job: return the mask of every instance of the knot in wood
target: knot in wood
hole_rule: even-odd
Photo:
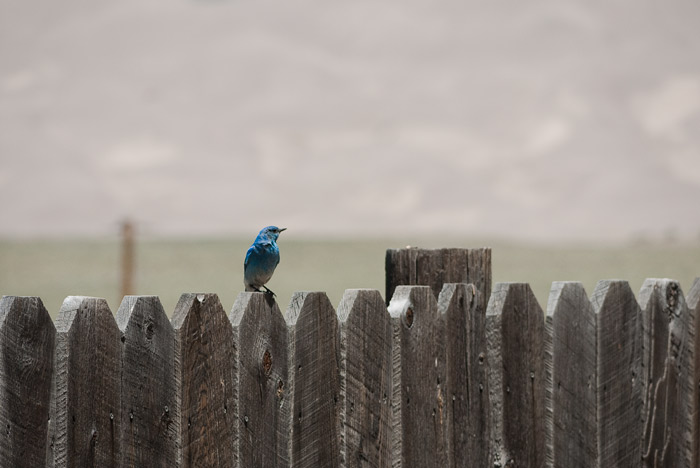
[[[668,283],[666,290],[666,298],[665,311],[667,314],[669,321],[673,321],[674,318],[680,317],[681,311],[679,305],[679,284],[675,282]]]
[[[155,333],[155,326],[153,322],[149,320],[146,324],[145,331],[145,333],[147,340],[152,340],[153,337]]]
[[[413,309],[410,307],[408,307],[404,315],[404,322],[407,327],[407,328],[411,328],[413,323],[414,315]]]
[[[277,397],[281,399],[284,393],[284,384],[282,380],[279,380],[277,390]]]
[[[266,349],[263,355],[262,364],[265,375],[269,375],[271,370],[272,362],[271,353],[267,350]]]
[[[666,297],[669,307],[675,307],[677,303],[678,297],[679,285],[675,282],[671,282],[668,287],[666,291]]]

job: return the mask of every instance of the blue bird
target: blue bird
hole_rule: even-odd
[[[261,230],[253,243],[248,250],[244,262],[244,282],[246,291],[256,291],[260,292],[260,288],[264,287],[267,293],[274,296],[274,293],[264,285],[270,280],[279,262],[280,258],[279,249],[276,242],[280,233],[286,229],[273,226],[268,226]]]

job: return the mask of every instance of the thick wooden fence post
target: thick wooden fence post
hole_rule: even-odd
[[[108,304],[104,299],[70,296],[64,300],[56,322],[57,331],[51,416],[51,438],[54,446],[46,465],[53,467],[97,466],[106,468],[119,466],[120,423],[120,385],[119,376],[121,368],[120,341],[121,335]]]
[[[491,293],[491,248],[466,249],[454,248],[432,249],[406,248],[404,249],[387,249],[385,261],[386,285],[386,295],[385,299],[388,306],[397,286],[402,285],[423,285],[430,286],[437,300],[444,283],[472,283],[480,292],[486,305]]]
[[[446,466],[445,440],[444,431],[446,416],[444,374],[444,332],[437,309],[437,302],[429,286],[398,286],[395,291],[388,309],[391,316],[393,331],[393,466],[414,468]]]
[[[358,467],[387,468],[391,466],[391,423],[392,331],[391,320],[380,293],[375,290],[346,290],[337,311],[340,329],[340,403],[341,467]]]
[[[438,310],[443,322],[445,349],[445,419],[447,467],[460,467],[464,466],[485,467],[489,466],[487,437],[489,433],[489,420],[490,416],[488,392],[487,353],[485,330],[485,305],[482,300],[483,296],[473,284],[445,284],[440,294],[438,302]]]
[[[642,348],[641,325],[641,313],[633,292],[626,281],[605,280],[599,281],[593,293],[591,301],[597,317],[597,385],[598,437],[598,447],[599,467],[638,467],[641,463],[640,449],[641,427],[641,405],[642,373],[641,362]]]
[[[48,428],[55,339],[55,328],[41,300],[37,297],[22,297],[4,296],[0,301],[0,466],[16,468],[32,468],[44,466],[50,443],[48,439]]]
[[[121,332],[121,360],[122,364],[121,381],[121,466],[125,468],[139,468],[148,466],[154,468],[170,468],[179,466],[179,414],[175,362],[175,341],[174,332],[158,298],[154,296],[126,296],[118,309],[116,319]]]
[[[175,384],[179,391],[181,468],[208,467],[234,467],[236,460],[234,450],[234,401],[236,394],[233,375],[235,363],[233,333],[229,320],[216,294],[182,294],[175,309],[172,320],[176,342],[176,375]]]
[[[693,380],[693,406],[691,411],[692,417],[692,434],[694,435],[691,448],[692,452],[692,466],[695,468],[700,468],[700,365],[700,277],[695,279],[686,297],[688,310],[692,318],[692,323],[695,325],[692,329],[694,346],[693,347],[694,357]]]
[[[295,293],[288,309],[286,318],[289,329],[290,376],[292,381],[291,390],[293,401],[292,405],[291,442],[291,465],[296,468],[313,468],[318,467],[335,468],[340,466],[339,437],[338,433],[340,381],[339,370],[340,350],[337,315],[326,294],[318,292]]]
[[[693,437],[692,430],[694,352],[694,327],[678,282],[666,279],[647,279],[640,292],[640,306],[643,312],[643,329],[644,351],[642,358],[645,384],[643,414],[644,428],[642,452],[643,466],[650,467],[686,468],[691,466]]]
[[[288,468],[290,463],[288,445],[289,441],[291,397],[288,375],[288,341],[287,326],[276,302],[269,303],[264,293],[241,292],[233,307],[229,318],[233,326],[236,347],[226,354],[235,370],[234,379],[238,395],[229,411],[236,415],[234,420],[238,466],[252,468]]]
[[[553,468],[586,468],[609,465],[598,465],[597,428],[597,395],[596,380],[597,358],[596,315],[581,283],[569,282],[555,282],[552,286],[549,298],[545,322],[546,338],[545,349],[547,373],[546,408],[549,462]]]
[[[494,466],[508,466],[540,468],[545,466],[545,417],[544,315],[528,284],[519,283],[499,283],[495,286],[487,309],[486,328],[488,347],[489,385],[491,408],[491,437],[492,461]]]

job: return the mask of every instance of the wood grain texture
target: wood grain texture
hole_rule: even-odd
[[[391,466],[391,422],[392,332],[391,319],[386,309],[385,302],[377,290],[346,290],[337,311],[340,330],[340,406],[341,466],[376,468]]]
[[[429,285],[437,299],[445,283],[473,283],[483,296],[486,304],[491,293],[491,248],[465,249],[454,248],[432,249],[407,248],[403,249],[387,249],[385,260],[386,284],[386,295],[385,299],[388,305],[398,285]]]
[[[50,443],[47,442],[52,377],[54,356],[55,328],[41,300],[37,297],[25,297],[3,296],[0,302],[0,466],[16,468],[32,468],[44,466]]]
[[[208,467],[233,467],[236,462],[234,447],[234,401],[237,393],[234,386],[235,357],[232,352],[234,348],[233,331],[227,316],[216,294],[198,294],[191,293],[182,295],[175,309],[172,320],[176,343],[175,352],[176,384],[179,394],[181,468]]]
[[[690,331],[694,334],[693,339],[694,346],[693,347],[694,356],[693,365],[693,406],[691,410],[692,420],[692,432],[694,435],[691,446],[692,454],[692,466],[695,468],[700,468],[700,277],[694,279],[694,282],[686,297],[686,301],[691,320],[695,327]]]
[[[294,293],[285,318],[289,329],[291,391],[293,400],[292,406],[291,441],[291,466],[298,468],[325,467],[332,468],[340,466],[339,439],[340,350],[337,315],[325,293],[317,292]]]
[[[121,431],[120,412],[120,372],[121,368],[120,341],[121,335],[107,302],[99,298],[70,296],[64,300],[56,321],[56,341],[50,436],[53,443],[53,450],[49,453],[48,466],[55,467],[97,466],[106,468],[119,466],[119,451]]]
[[[548,452],[553,468],[588,468],[597,466],[597,388],[596,384],[597,362],[596,315],[581,282],[554,282],[551,288],[545,321],[546,338],[545,355],[547,371],[547,418],[549,422],[548,437]]]
[[[489,465],[486,437],[489,433],[489,421],[490,415],[488,393],[487,353],[485,331],[485,306],[480,292],[473,284],[444,284],[438,300],[438,309],[444,329],[445,354],[445,419],[447,467],[463,467],[468,460],[470,466],[480,467]]]
[[[229,318],[233,326],[236,352],[229,355],[233,361],[235,386],[238,390],[238,397],[230,411],[235,415],[235,425],[238,466],[254,468],[287,468],[290,464],[288,447],[290,430],[291,395],[288,374],[288,339],[287,326],[276,302],[269,303],[264,293],[252,292],[241,292],[233,307]]]
[[[641,325],[641,313],[633,292],[626,281],[612,280],[598,281],[591,302],[597,317],[598,342],[597,375],[598,439],[599,467],[639,467],[641,462],[640,441],[642,432],[641,425],[641,411],[642,371],[641,362],[642,348]]]
[[[429,286],[397,286],[388,309],[392,320],[393,336],[392,376],[393,382],[393,467],[423,467],[446,466],[445,435],[446,408],[445,404],[444,349],[444,332],[435,297]]]
[[[498,283],[494,288],[487,310],[486,329],[488,347],[489,385],[491,408],[491,455],[494,466],[511,466],[535,468],[545,466],[545,413],[544,409],[545,387],[544,350],[544,315],[529,286],[522,283]]]
[[[643,412],[642,417],[644,424],[642,455],[643,466],[684,468],[692,466],[692,430],[694,347],[693,337],[690,332],[694,327],[679,284],[675,281],[667,279],[648,279],[644,283],[640,292],[639,304],[642,310],[642,327],[644,350],[642,361],[644,372]]]
[[[154,467],[171,468],[179,465],[179,420],[178,397],[176,388],[175,345],[174,332],[158,298],[154,296],[125,296],[118,310],[116,320],[121,332],[121,353],[122,371],[120,376],[121,384],[121,467]]]

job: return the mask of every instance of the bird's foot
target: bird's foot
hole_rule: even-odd
[[[266,289],[265,290],[264,293],[272,297],[274,297],[277,295],[274,292],[265,286],[261,286]]]

